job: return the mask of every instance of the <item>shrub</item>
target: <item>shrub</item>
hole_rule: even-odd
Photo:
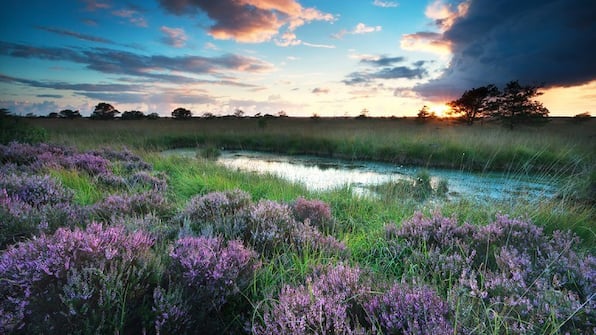
[[[365,334],[365,327],[364,310],[360,301],[365,301],[370,291],[370,286],[361,276],[361,270],[340,264],[322,271],[307,278],[306,284],[295,287],[287,286],[282,289],[277,300],[270,308],[264,311],[262,325],[255,324],[252,331],[256,334]]]
[[[0,332],[5,333],[17,331],[27,333],[66,333],[92,331],[107,333],[120,332],[133,321],[137,321],[139,310],[136,301],[146,293],[147,277],[150,272],[145,267],[153,241],[149,236],[142,232],[127,233],[123,227],[103,227],[98,224],[92,224],[85,230],[77,229],[60,229],[53,235],[43,235],[38,238],[12,246],[3,252],[0,259],[0,295],[4,297],[0,303]]]
[[[221,318],[220,311],[229,303],[238,297],[240,292],[252,282],[254,272],[260,265],[257,259],[257,254],[253,251],[244,247],[240,241],[232,241],[226,242],[220,238],[196,237],[188,237],[177,240],[170,253],[171,262],[168,272],[171,278],[171,285],[176,285],[183,290],[186,303],[189,305],[193,323],[202,326],[205,332],[223,326],[216,323],[217,319],[207,317],[217,315]],[[205,325],[212,322],[216,324]],[[185,309],[181,304],[180,309]]]
[[[268,200],[263,200],[251,206],[249,210],[248,217],[249,226],[248,227],[246,240],[258,251],[265,254],[270,255],[281,248],[279,247],[292,245],[296,222],[293,217],[289,206]]]
[[[210,193],[206,195],[192,197],[184,209],[174,220],[181,224],[185,223],[189,224],[192,230],[204,236],[209,236],[222,235],[226,240],[239,239],[243,239],[247,228],[247,208],[251,203],[251,199],[249,194],[243,191],[235,190],[236,191],[216,192]]]
[[[334,230],[334,223],[330,207],[328,204],[320,200],[308,200],[302,197],[298,197],[291,205],[294,217],[299,221],[309,220],[310,224],[324,232],[329,232]]]
[[[56,204],[71,201],[73,197],[73,192],[66,189],[49,176],[21,175],[14,174],[8,175],[0,174],[0,189],[4,189],[9,196],[15,197],[28,204],[36,207],[46,205]]]
[[[448,304],[441,299],[434,291],[427,287],[408,287],[401,284],[395,284],[386,292],[379,296],[375,296],[365,303],[365,307],[372,325],[373,331],[385,334],[454,334],[453,329],[448,319],[449,313],[449,309]]]
[[[160,216],[167,216],[172,210],[170,203],[159,193],[151,191],[137,194],[118,194],[110,195],[94,205],[90,209],[91,213],[99,219],[108,221],[113,218],[126,217],[143,216],[149,214],[154,214]]]
[[[529,333],[559,330],[571,330],[590,331],[596,324],[592,320],[596,320],[594,305],[594,284],[586,284],[593,280],[596,269],[591,257],[582,257],[573,250],[579,240],[569,233],[556,232],[551,236],[544,234],[542,229],[525,220],[513,219],[506,216],[497,216],[495,221],[485,226],[458,225],[456,220],[442,217],[438,212],[428,219],[419,213],[399,227],[393,246],[395,253],[401,255],[406,269],[419,269],[404,275],[434,283],[441,289],[459,293],[460,305],[464,306],[462,321],[469,331],[479,331],[479,324],[488,327],[484,331],[489,331],[493,327],[503,327],[515,333]]]

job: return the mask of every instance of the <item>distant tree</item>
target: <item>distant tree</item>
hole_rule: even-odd
[[[581,122],[590,120],[591,119],[591,115],[590,112],[582,112],[584,113],[580,113],[573,116],[573,120],[577,122]]]
[[[494,104],[500,92],[496,86],[491,84],[491,85],[484,86],[465,91],[459,99],[452,101],[448,103],[452,110],[450,114],[458,116],[469,125],[472,125],[476,119],[488,116],[489,112],[494,108]]]
[[[50,118],[59,118],[59,114],[56,112],[50,112],[47,117]]]
[[[153,112],[147,115],[147,119],[152,120],[156,120],[160,118],[159,114],[155,112]]]
[[[418,111],[417,115],[417,119],[420,121],[427,121],[425,120],[436,118],[436,117],[435,113],[430,111],[429,107],[426,105],[425,105]]]
[[[234,111],[234,116],[240,118],[242,118],[243,117],[245,113],[240,109],[239,108]]]
[[[367,108],[363,108],[361,112],[356,118],[357,119],[365,119],[367,118],[369,114],[369,110]]]
[[[202,117],[207,119],[211,119],[216,117],[215,116],[213,113],[209,112],[206,112],[202,114]]]
[[[91,116],[92,119],[107,120],[109,120],[114,119],[117,114],[121,113],[117,110],[110,104],[104,102],[100,102],[95,108]]]
[[[175,109],[174,109],[171,114],[173,119],[181,119],[179,120],[189,119],[192,117],[192,113],[190,110],[180,107]]]
[[[145,118],[145,116],[143,112],[134,110],[132,111],[126,111],[122,113],[121,118],[123,120],[137,120]]]
[[[278,112],[277,115],[278,117],[283,118],[288,117],[287,113],[284,111],[282,110]]]
[[[81,118],[82,116],[78,110],[77,111],[73,111],[69,109],[64,109],[59,112],[59,117],[62,118],[70,119]]]
[[[549,111],[542,103],[532,99],[544,93],[538,91],[540,87],[529,85],[526,86],[520,85],[518,81],[512,81],[507,83],[503,90],[495,100],[495,102],[491,107],[491,114],[496,117],[502,120],[504,124],[513,129],[515,124],[524,123],[534,123],[548,120]]]

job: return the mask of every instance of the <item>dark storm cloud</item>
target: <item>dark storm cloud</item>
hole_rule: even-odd
[[[81,91],[96,92],[115,91],[119,92],[126,91],[135,91],[140,90],[144,87],[139,85],[119,84],[73,84],[61,82],[48,82],[31,80],[13,77],[0,74],[0,82],[15,82],[38,88],[48,88],[60,90],[70,90]]]
[[[547,87],[579,85],[596,79],[596,7],[594,0],[531,0],[527,1],[509,0],[471,0],[466,15],[456,18],[452,25],[448,27],[443,36],[444,41],[450,43],[453,57],[448,68],[440,78],[414,88],[425,97],[441,98],[458,96],[466,89],[492,83],[500,85],[511,80],[518,80],[525,83],[543,84]]]
[[[399,63],[404,61],[406,59],[403,57],[379,57],[381,58],[371,59],[363,59],[360,61],[362,64],[366,64],[374,66],[383,67],[390,66],[394,64],[395,63]]]
[[[36,97],[43,98],[60,98],[64,97],[62,95],[50,94],[38,94],[40,95],[36,95]]]
[[[21,58],[32,58],[61,61],[69,61],[85,65],[89,69],[104,73],[115,74],[120,74],[152,79],[164,82],[183,83],[202,82],[189,76],[170,74],[171,70],[191,75],[204,74],[218,75],[223,72],[231,71],[244,72],[263,72],[271,69],[272,65],[258,59],[231,54],[214,57],[188,56],[174,57],[159,55],[148,56],[119,50],[103,48],[94,48],[81,51],[67,48],[51,48],[27,46],[26,45],[6,42],[0,42],[0,55],[4,55]]]
[[[427,70],[419,66],[413,67],[400,66],[396,67],[386,67],[374,72],[368,71],[353,72],[347,76],[347,78],[343,82],[348,85],[354,85],[370,83],[376,79],[420,79],[424,77],[428,74]]]

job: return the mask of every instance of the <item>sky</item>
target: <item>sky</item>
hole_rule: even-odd
[[[596,1],[592,0],[293,0],[165,0],[126,1],[105,0],[3,0],[0,15],[0,106],[18,115],[45,115],[65,109],[78,110],[87,117],[99,102],[111,103],[120,111],[135,110],[167,116],[177,107],[189,108],[197,117],[205,113],[225,115],[240,109],[247,115],[285,113],[291,116],[356,116],[367,110],[369,116],[414,116],[424,104],[441,115],[445,102],[458,98],[465,90],[489,84],[503,85],[511,80],[530,85],[542,85],[544,94],[539,98],[554,116],[571,116],[585,112],[596,113]]]

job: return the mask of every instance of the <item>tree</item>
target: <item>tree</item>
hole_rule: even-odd
[[[234,111],[234,116],[238,118],[242,118],[243,117],[245,113],[240,109],[239,108]]]
[[[64,109],[66,110],[61,110],[59,113],[59,117],[62,118],[70,119],[81,118],[82,116],[78,110],[77,111],[73,111],[69,109]]]
[[[493,108],[493,105],[500,92],[496,86],[491,84],[491,85],[484,86],[465,91],[459,99],[452,101],[448,103],[452,110],[450,114],[459,115],[464,121],[470,125],[472,125],[477,118],[481,118],[487,116],[488,112]]]
[[[134,111],[124,111],[126,112],[122,113],[121,118],[123,120],[137,120],[145,118],[144,112],[132,110]]]
[[[417,114],[417,119],[421,121],[425,121],[429,119],[433,119],[437,117],[436,116],[434,112],[431,112],[428,106],[424,105],[419,111]]]
[[[518,81],[510,81],[496,99],[491,112],[492,115],[502,120],[509,128],[513,129],[515,124],[542,121],[547,120],[549,110],[540,102],[532,99],[538,96],[542,95],[538,86],[527,85],[527,86],[520,85]]]
[[[284,118],[288,117],[287,113],[284,111],[282,110],[278,112],[277,115],[280,118]]]
[[[173,110],[171,114],[174,119],[189,119],[192,117],[192,113],[190,110],[180,107]]]
[[[117,110],[110,104],[104,102],[100,102],[95,108],[94,111],[91,116],[92,119],[108,120],[113,119],[117,114],[121,113]]]
[[[50,112],[47,117],[50,118],[59,118],[59,114],[56,112]]]
[[[147,115],[147,119],[152,120],[156,120],[160,118],[159,114],[155,112],[153,112]]]

